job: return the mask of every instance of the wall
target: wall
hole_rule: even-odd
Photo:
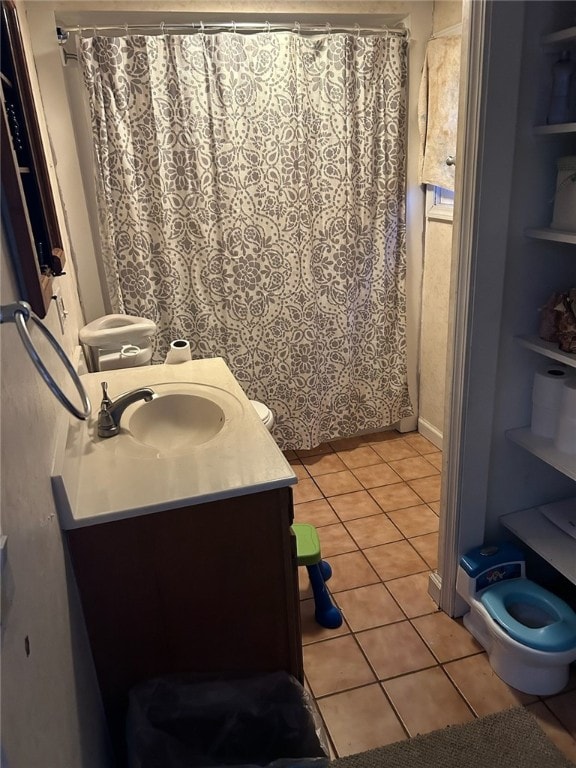
[[[452,239],[452,221],[427,219],[425,233],[419,368],[419,403],[418,430],[439,447],[443,448],[447,356],[448,350],[448,313]],[[460,0],[437,0],[434,4],[433,25],[433,35],[461,23],[462,5]]]
[[[2,532],[7,538],[5,563],[2,574],[1,628],[2,640],[2,765],[8,768],[65,768],[104,768],[108,764],[100,703],[80,609],[51,492],[50,477],[56,430],[67,416],[36,371],[11,322],[0,325],[1,359],[1,488]],[[73,355],[81,317],[73,265],[66,266],[67,275],[57,279],[69,315],[62,335],[54,303],[44,321],[69,355]],[[20,299],[7,246],[2,231],[0,262],[0,299],[3,306]],[[66,375],[50,346],[36,327],[29,323],[32,340],[55,377],[72,400],[74,388],[66,385]],[[57,199],[57,210],[65,241],[64,250],[69,253],[65,222]],[[51,180],[55,184],[54,169],[49,161]],[[36,97],[39,93],[31,72]]]

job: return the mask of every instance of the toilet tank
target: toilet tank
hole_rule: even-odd
[[[133,367],[150,364],[152,356],[152,344],[156,329],[156,325],[151,319],[123,314],[110,314],[99,318],[85,325],[79,332],[79,339],[82,345],[88,369],[92,372],[120,368]]]

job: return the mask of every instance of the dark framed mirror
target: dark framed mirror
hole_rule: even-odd
[[[45,317],[52,295],[53,278],[63,274],[64,257],[61,235],[50,184],[47,164],[36,113],[16,8],[12,0],[3,0],[1,12],[1,69],[0,73],[2,109],[1,122],[1,200],[2,222],[6,235],[22,298],[28,302],[39,317]]]

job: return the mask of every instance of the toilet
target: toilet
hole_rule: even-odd
[[[131,316],[124,314],[110,314],[95,319],[80,329],[79,334],[79,339],[82,345],[88,370],[92,372],[131,367],[137,367],[151,364],[152,354],[152,342],[157,330],[156,325],[152,320],[143,317]]]
[[[465,626],[487,652],[492,669],[504,682],[525,693],[539,695],[551,695],[559,692],[566,686],[569,676],[569,665],[576,660],[576,614],[565,601],[525,577],[525,564],[523,552],[513,544],[506,543],[499,546],[475,548],[461,557],[457,577],[457,592],[471,608],[463,617]]]
[[[273,412],[263,403],[259,401],[255,400],[250,400],[251,404],[255,409],[265,427],[270,431],[271,431],[274,425],[275,420]]]

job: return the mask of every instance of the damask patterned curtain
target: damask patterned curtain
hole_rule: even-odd
[[[104,264],[113,311],[150,317],[159,325],[154,361],[162,362],[172,338],[189,338],[195,357],[222,356],[250,397],[264,401],[276,414],[275,437],[282,448],[308,449],[330,439],[383,428],[412,413],[407,386],[405,326],[405,206],[406,40],[398,35],[362,37],[337,33],[308,38],[287,31],[247,35],[233,33],[85,38],[80,41],[80,56],[89,97],[94,138]]]

